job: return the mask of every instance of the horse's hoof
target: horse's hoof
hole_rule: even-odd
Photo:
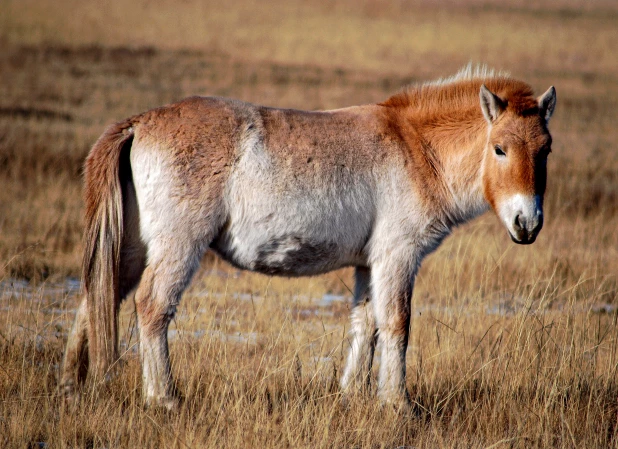
[[[405,416],[416,415],[415,408],[412,403],[406,391],[405,393],[401,394],[393,395],[386,395],[382,394],[378,396],[382,407],[389,409],[400,415]]]
[[[166,411],[176,413],[174,412],[178,412],[182,403],[182,398],[175,396],[167,396],[169,397],[148,398],[145,403],[145,407],[148,409]]]
[[[58,393],[61,398],[63,407],[70,409],[74,409],[80,401],[80,395],[79,391],[75,388],[75,382],[71,381],[65,381],[60,384],[58,388]]]
[[[345,410],[350,410],[354,407],[360,404],[364,405],[371,402],[371,401],[375,401],[375,394],[373,394],[368,386],[361,386],[363,387],[352,388],[348,388],[340,392],[340,403],[341,407]]]

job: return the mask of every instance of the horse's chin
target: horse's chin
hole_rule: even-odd
[[[528,235],[526,239],[519,239],[516,237],[509,231],[509,235],[512,241],[517,244],[522,245],[528,245],[534,243],[538,234]]]

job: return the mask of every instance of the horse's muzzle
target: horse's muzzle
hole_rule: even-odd
[[[518,244],[530,244],[534,242],[543,225],[543,216],[541,212],[540,214],[535,214],[532,218],[528,218],[520,214],[516,215],[509,231],[510,236],[513,241]]]

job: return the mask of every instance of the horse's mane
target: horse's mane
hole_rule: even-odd
[[[462,81],[469,81],[477,79],[482,80],[493,78],[510,78],[510,73],[503,71],[498,71],[483,64],[472,65],[472,63],[469,63],[452,76],[422,83],[421,86],[443,86],[456,83]],[[411,88],[415,86],[408,86]]]
[[[508,102],[509,106],[519,113],[537,107],[532,88],[524,82],[511,78],[507,72],[497,71],[484,65],[473,66],[469,64],[452,76],[418,84],[413,84],[405,87],[399,92],[380,104],[387,107],[402,108],[414,107],[426,111],[443,109],[445,107],[454,108],[476,108],[479,104],[479,91],[481,84],[485,84],[489,89]]]

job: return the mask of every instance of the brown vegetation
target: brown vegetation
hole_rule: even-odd
[[[618,341],[618,160],[616,148],[618,113],[618,12],[613,3],[554,0],[534,9],[523,2],[450,1],[447,8],[436,8],[428,2],[384,2],[379,0],[326,2],[277,1],[266,6],[247,0],[233,4],[215,1],[100,2],[97,8],[75,0],[7,2],[0,9],[0,355],[0,445],[4,447],[96,447],[298,447],[605,447],[616,446]],[[352,280],[348,270],[317,278],[288,280],[240,273],[209,258],[184,299],[172,333],[173,369],[187,400],[177,416],[142,409],[132,304],[123,307],[124,364],[110,384],[96,390],[87,389],[77,409],[63,409],[56,388],[58,366],[77,298],[74,284],[65,280],[79,276],[82,248],[81,166],[89,148],[109,122],[193,94],[230,96],[269,105],[315,109],[381,101],[406,83],[451,74],[471,58],[508,71],[532,84],[540,94],[552,83],[558,91],[558,108],[550,126],[555,140],[550,158],[545,227],[533,247],[514,246],[491,213],[459,230],[423,266],[416,286],[410,350],[408,355],[409,387],[419,415],[399,417],[364,397],[342,405],[336,382],[347,348],[348,302],[323,300],[324,293],[348,296]]]

